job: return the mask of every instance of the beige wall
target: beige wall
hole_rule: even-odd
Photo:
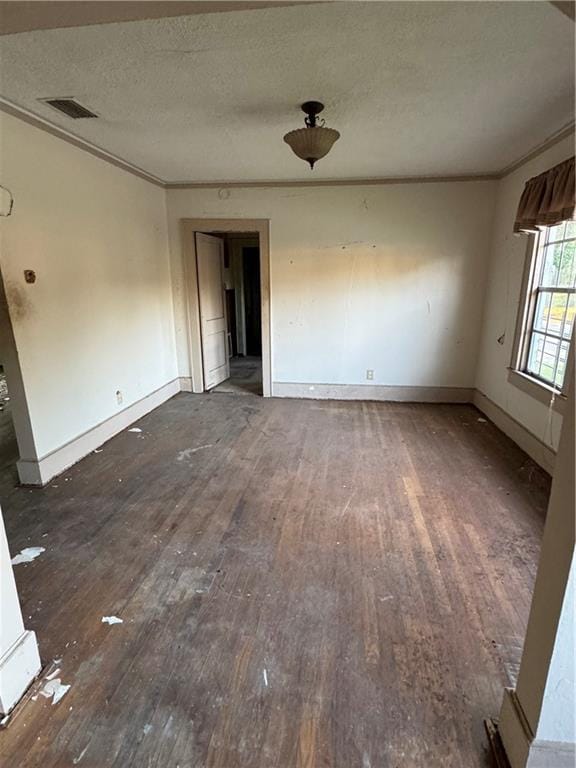
[[[177,377],[164,191],[13,117],[1,115],[1,183],[12,191],[15,202],[12,216],[0,219],[1,252],[0,258],[37,455],[39,459]],[[38,278],[32,286],[24,281],[23,269],[34,269]],[[116,390],[122,391],[123,403],[118,405]]]
[[[521,292],[522,277],[527,249],[527,236],[512,235],[512,228],[518,203],[526,180],[544,171],[574,154],[574,137],[570,136],[549,149],[499,182],[488,277],[480,353],[476,383],[477,388],[542,442],[556,449],[562,420],[559,414],[550,412],[549,408],[507,381]],[[504,334],[504,343],[500,344],[497,340]]]
[[[269,218],[271,237],[272,379],[280,383],[441,387],[476,387],[542,441],[555,445],[561,418],[506,382],[525,252],[525,239],[511,236],[511,222],[525,179],[565,158],[573,151],[572,138],[563,141],[500,182],[466,182],[317,187],[162,190],[13,117],[2,116],[1,180],[15,195],[14,215],[0,220],[1,250],[0,257],[33,433],[24,450],[41,458],[179,376],[190,377],[180,226],[181,218]],[[23,269],[35,269],[38,282],[29,286],[23,279]],[[374,370],[374,382],[367,382],[366,369]],[[117,403],[116,390],[122,391],[123,403]],[[505,344],[496,342],[504,332]]]
[[[180,224],[182,218],[269,218],[270,224],[272,343],[272,378],[274,382],[366,384],[366,369],[373,369],[375,385],[472,387],[474,382],[496,181],[358,186],[168,190],[167,196],[176,317],[176,331],[180,376],[191,376],[188,355]]]

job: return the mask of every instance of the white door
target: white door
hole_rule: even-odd
[[[205,391],[212,388],[230,377],[227,343],[227,326],[223,278],[223,241],[219,238],[196,232],[196,246],[201,327],[204,382]]]

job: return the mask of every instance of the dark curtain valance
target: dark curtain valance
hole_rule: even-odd
[[[573,219],[575,211],[575,158],[572,157],[547,171],[527,181],[519,204],[514,225],[514,233],[526,233],[537,232],[544,227],[552,226],[566,220]]]

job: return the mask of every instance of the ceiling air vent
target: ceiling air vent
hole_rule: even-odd
[[[73,119],[90,118],[95,118],[99,116],[84,107],[72,98],[51,98],[49,99],[42,99],[42,101],[60,112]]]

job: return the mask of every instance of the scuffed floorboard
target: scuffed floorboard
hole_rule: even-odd
[[[124,432],[42,490],[13,488],[10,471],[0,483],[11,552],[39,545],[46,549],[35,561],[14,566],[26,624],[37,632],[44,664],[58,658],[61,681],[71,687],[57,704],[39,695],[0,736],[0,762],[4,768],[376,768],[478,768],[491,765],[483,721],[498,714],[503,688],[520,657],[550,482],[528,458],[471,406],[276,400],[220,394],[179,395],[137,423],[142,432]]]

